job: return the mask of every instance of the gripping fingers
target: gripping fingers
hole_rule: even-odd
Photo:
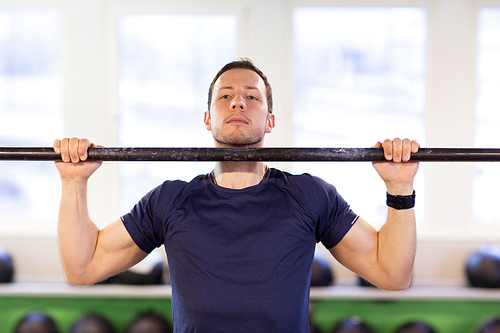
[[[87,159],[87,151],[89,147],[93,146],[89,140],[85,139],[81,139],[79,142],[78,151],[79,160],[84,161]]]
[[[60,150],[61,144],[61,140],[57,139],[56,139],[53,144],[53,148],[55,152],[59,154],[61,153],[61,148]]]
[[[66,162],[70,162],[69,151],[69,138],[66,138],[62,139],[60,144],[60,148],[59,148],[62,161]]]
[[[386,139],[382,144],[382,148],[384,149],[384,153],[386,160],[391,161],[391,160],[395,162],[400,162],[401,158],[401,140],[397,138],[393,140]]]
[[[88,147],[92,145],[89,140],[85,139],[71,138],[65,138],[61,140],[56,140],[53,145],[54,151],[60,153],[62,161],[67,162],[77,163],[81,161],[85,161],[88,157],[87,152]]]
[[[412,148],[412,141],[407,138],[402,141],[402,161],[404,162],[408,162],[411,156]]]
[[[71,138],[69,141],[69,156],[73,164],[74,163],[78,163],[80,160],[78,152],[79,144],[79,139],[77,138]]]
[[[395,162],[401,162],[402,158],[402,149],[403,143],[401,139],[397,138],[392,141],[392,151],[393,159],[391,159]]]
[[[420,147],[420,143],[418,141],[414,140],[412,140],[411,143],[411,152],[413,153],[417,153]]]
[[[411,158],[411,154],[419,151],[420,145],[418,141],[407,139],[402,140],[398,138],[396,138],[393,140],[386,139],[383,143],[379,142],[373,147],[378,148],[382,147],[384,150],[384,155],[386,160],[396,162],[396,163],[403,162],[408,162]]]
[[[419,141],[411,140],[407,138],[408,139],[403,140],[402,146],[403,152],[403,162],[408,162],[411,158],[411,154],[413,153],[417,153],[421,145],[417,142]]]

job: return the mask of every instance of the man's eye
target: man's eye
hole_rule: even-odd
[[[230,97],[229,95],[223,95],[222,94],[221,99],[226,99]]]
[[[254,96],[248,96],[249,99],[253,100],[258,99]]]

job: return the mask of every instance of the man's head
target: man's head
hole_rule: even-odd
[[[261,70],[257,68],[251,60],[246,58],[241,58],[241,59],[231,62],[227,64],[217,73],[212,82],[209,89],[208,98],[208,111],[210,111],[213,95],[213,91],[215,84],[221,75],[227,71],[234,69],[246,69],[251,70],[258,74],[262,79],[266,87],[266,95],[268,110],[269,113],[272,113],[273,108],[273,104],[272,89],[270,84],[265,74]]]
[[[204,120],[207,130],[211,131],[217,147],[262,147],[265,133],[270,133],[274,127],[275,117],[271,112],[272,104],[268,97],[271,93],[270,87],[265,75],[248,60],[243,59],[227,65],[219,72],[211,85],[209,95],[209,110],[205,112]]]

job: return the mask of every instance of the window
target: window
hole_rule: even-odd
[[[293,12],[294,42],[294,104],[293,113],[294,145],[302,147],[368,147],[383,139],[397,137],[417,139],[424,145],[425,134],[427,27],[427,10],[419,7],[400,8],[386,7],[298,7]],[[356,212],[378,227],[385,221],[385,188],[369,163],[338,163],[326,162],[311,164],[294,163],[294,172],[310,172],[334,184]],[[423,187],[423,166],[421,165],[416,185]],[[417,189],[420,202],[424,191]],[[423,204],[416,209],[423,210]]]
[[[63,133],[61,56],[61,11],[54,8],[0,7],[0,146],[45,146]],[[19,229],[19,221],[37,222],[37,227],[44,227],[38,222],[43,221],[55,228],[57,219],[59,194],[59,177],[53,163],[41,162],[1,162],[0,167],[0,210],[2,218],[0,223],[16,223]]]
[[[118,88],[119,102],[119,142],[121,146],[164,147],[213,147],[213,141],[203,122],[203,115],[207,108],[208,88],[217,71],[225,64],[236,58],[237,44],[237,15],[227,14],[126,14],[119,18],[119,84]],[[122,208],[127,210],[147,192],[167,179],[177,179],[190,180],[196,175],[209,172],[214,164],[177,162],[161,163],[137,163],[120,163],[121,201]]]
[[[500,144],[498,133],[500,126],[500,100],[499,96],[500,86],[500,65],[498,61],[500,57],[500,7],[484,7],[479,10],[478,15],[477,50],[477,88],[476,111],[476,125],[475,146],[482,148],[498,148]],[[500,224],[500,216],[496,208],[497,202],[497,190],[492,184],[498,181],[498,163],[475,163],[475,177],[473,191],[473,209],[475,222],[481,224]]]

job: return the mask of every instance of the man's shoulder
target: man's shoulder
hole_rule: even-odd
[[[204,186],[207,177],[206,173],[195,177],[189,181],[177,179],[178,180],[167,180],[157,187],[157,191],[164,192],[166,191],[170,193],[175,192],[182,192],[186,190],[190,190]]]
[[[315,186],[317,185],[322,186],[327,183],[320,178],[316,176],[312,175],[308,173],[304,173],[296,174],[284,171],[277,169],[273,169],[275,170],[274,177],[279,180],[283,180],[292,184],[297,184],[305,186]]]

